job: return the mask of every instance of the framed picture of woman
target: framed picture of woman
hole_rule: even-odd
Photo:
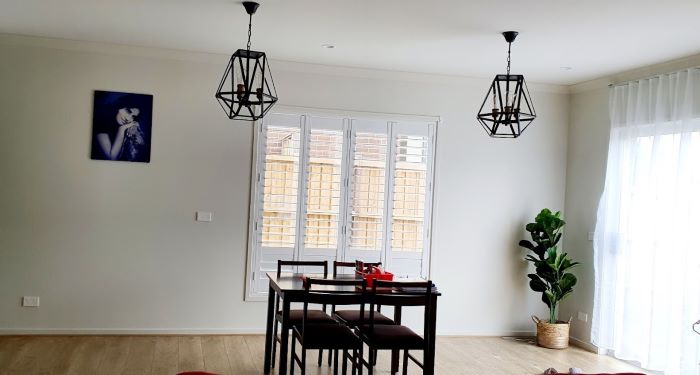
[[[150,163],[151,134],[153,95],[105,91],[94,91],[94,97],[91,160],[108,160]]]

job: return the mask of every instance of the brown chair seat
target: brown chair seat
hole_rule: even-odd
[[[334,319],[322,310],[314,310],[308,309],[307,322],[320,323],[335,323]],[[302,323],[304,313],[303,309],[295,309],[289,311],[289,318],[288,322],[285,322],[285,325],[290,326],[297,325],[301,325]],[[282,321],[282,312],[278,310],[277,317],[277,321]]]
[[[374,325],[373,331],[370,331],[370,324],[365,324],[360,327],[362,332],[371,342],[372,348],[383,349],[392,349],[396,348],[407,349],[421,349],[425,346],[424,339],[409,328],[401,325]]]
[[[361,314],[360,310],[338,310],[340,311],[335,311],[334,315],[349,325],[354,326],[361,322],[360,316]],[[374,314],[374,324],[394,324],[393,320],[380,313],[375,311]],[[368,322],[370,318],[370,312],[365,309],[363,322]]]
[[[309,349],[359,349],[363,342],[346,326],[336,323],[307,324],[303,329],[301,325],[295,325],[294,330],[295,335],[304,348]]]

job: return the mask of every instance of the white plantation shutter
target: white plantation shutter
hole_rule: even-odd
[[[251,231],[247,299],[258,299],[268,291],[268,281],[264,273],[276,271],[277,259],[326,260],[330,263],[335,260],[352,261],[358,259],[368,262],[382,261],[387,269],[400,277],[428,276],[435,122],[393,122],[383,118],[353,118],[349,116],[289,114],[268,114],[262,123],[256,124],[256,171],[251,206]]]
[[[304,116],[305,120],[305,178],[303,187],[305,203],[302,214],[304,227],[299,259],[327,260],[331,262],[338,258],[343,240],[341,233],[344,210],[345,191],[344,187],[347,141],[345,121],[341,118],[309,116]]]
[[[299,183],[301,164],[301,144],[302,120],[301,116],[271,114],[267,116],[259,130],[257,141],[258,152],[257,157],[258,164],[256,176],[256,194],[253,200],[253,214],[255,222],[252,245],[254,249],[252,289],[257,293],[267,291],[267,279],[264,272],[276,271],[278,259],[293,259],[296,247],[298,229]]]
[[[346,262],[358,259],[369,262],[384,261],[383,257],[385,248],[387,178],[389,147],[390,127],[388,122],[377,120],[353,119],[351,123],[350,170],[347,223],[347,244],[345,256]]]
[[[428,233],[431,217],[429,200],[432,196],[433,135],[434,131],[434,124],[428,123],[394,123],[392,127],[392,163],[391,167],[392,179],[390,204],[391,208],[391,228],[388,251],[392,272],[400,276],[423,276],[427,278],[429,237]]]

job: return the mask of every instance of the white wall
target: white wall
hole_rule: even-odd
[[[212,97],[228,57],[0,35],[0,172],[0,331],[86,331],[93,330],[258,332],[263,330],[265,303],[243,302],[252,131],[248,124],[228,121]],[[436,198],[432,276],[443,293],[437,314],[439,333],[493,335],[533,330],[529,315],[545,313],[538,296],[528,290],[523,251],[515,244],[526,235],[521,228],[543,207],[563,209],[567,148],[568,96],[565,87],[530,85],[539,118],[518,141],[490,139],[474,120],[489,80],[328,67],[273,61],[271,66],[281,99],[279,104],[378,112],[437,115],[442,117],[437,143]],[[154,94],[152,155],[150,165],[89,160],[92,92],[97,89]],[[21,295],[40,295],[42,307],[35,309],[19,307]],[[213,223],[194,222],[195,210],[213,210]]]
[[[609,132],[608,103],[608,92],[605,84],[593,89],[575,93],[571,95],[566,187],[565,219],[567,223],[563,240],[563,248],[576,261],[582,262],[574,271],[579,281],[573,294],[563,301],[559,314],[562,319],[573,317],[571,328],[571,336],[586,343],[590,343],[590,333],[594,293],[593,242],[589,240],[588,233],[594,231],[595,227],[597,206],[604,186]],[[589,315],[586,322],[578,319],[578,311]]]

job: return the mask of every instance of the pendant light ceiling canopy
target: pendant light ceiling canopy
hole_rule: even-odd
[[[248,38],[247,48],[235,51],[230,59],[215,96],[219,103],[230,119],[237,120],[255,121],[263,117],[278,100],[276,90],[265,53],[256,51],[250,49],[251,42],[252,18],[259,6],[258,2],[244,1],[243,5],[249,17]]]
[[[511,59],[511,45],[519,33],[511,30],[502,33],[508,45],[507,73],[496,75],[488,91],[477,116],[477,120],[491,137],[500,138],[518,138],[536,117],[534,106],[523,75],[510,75]]]

